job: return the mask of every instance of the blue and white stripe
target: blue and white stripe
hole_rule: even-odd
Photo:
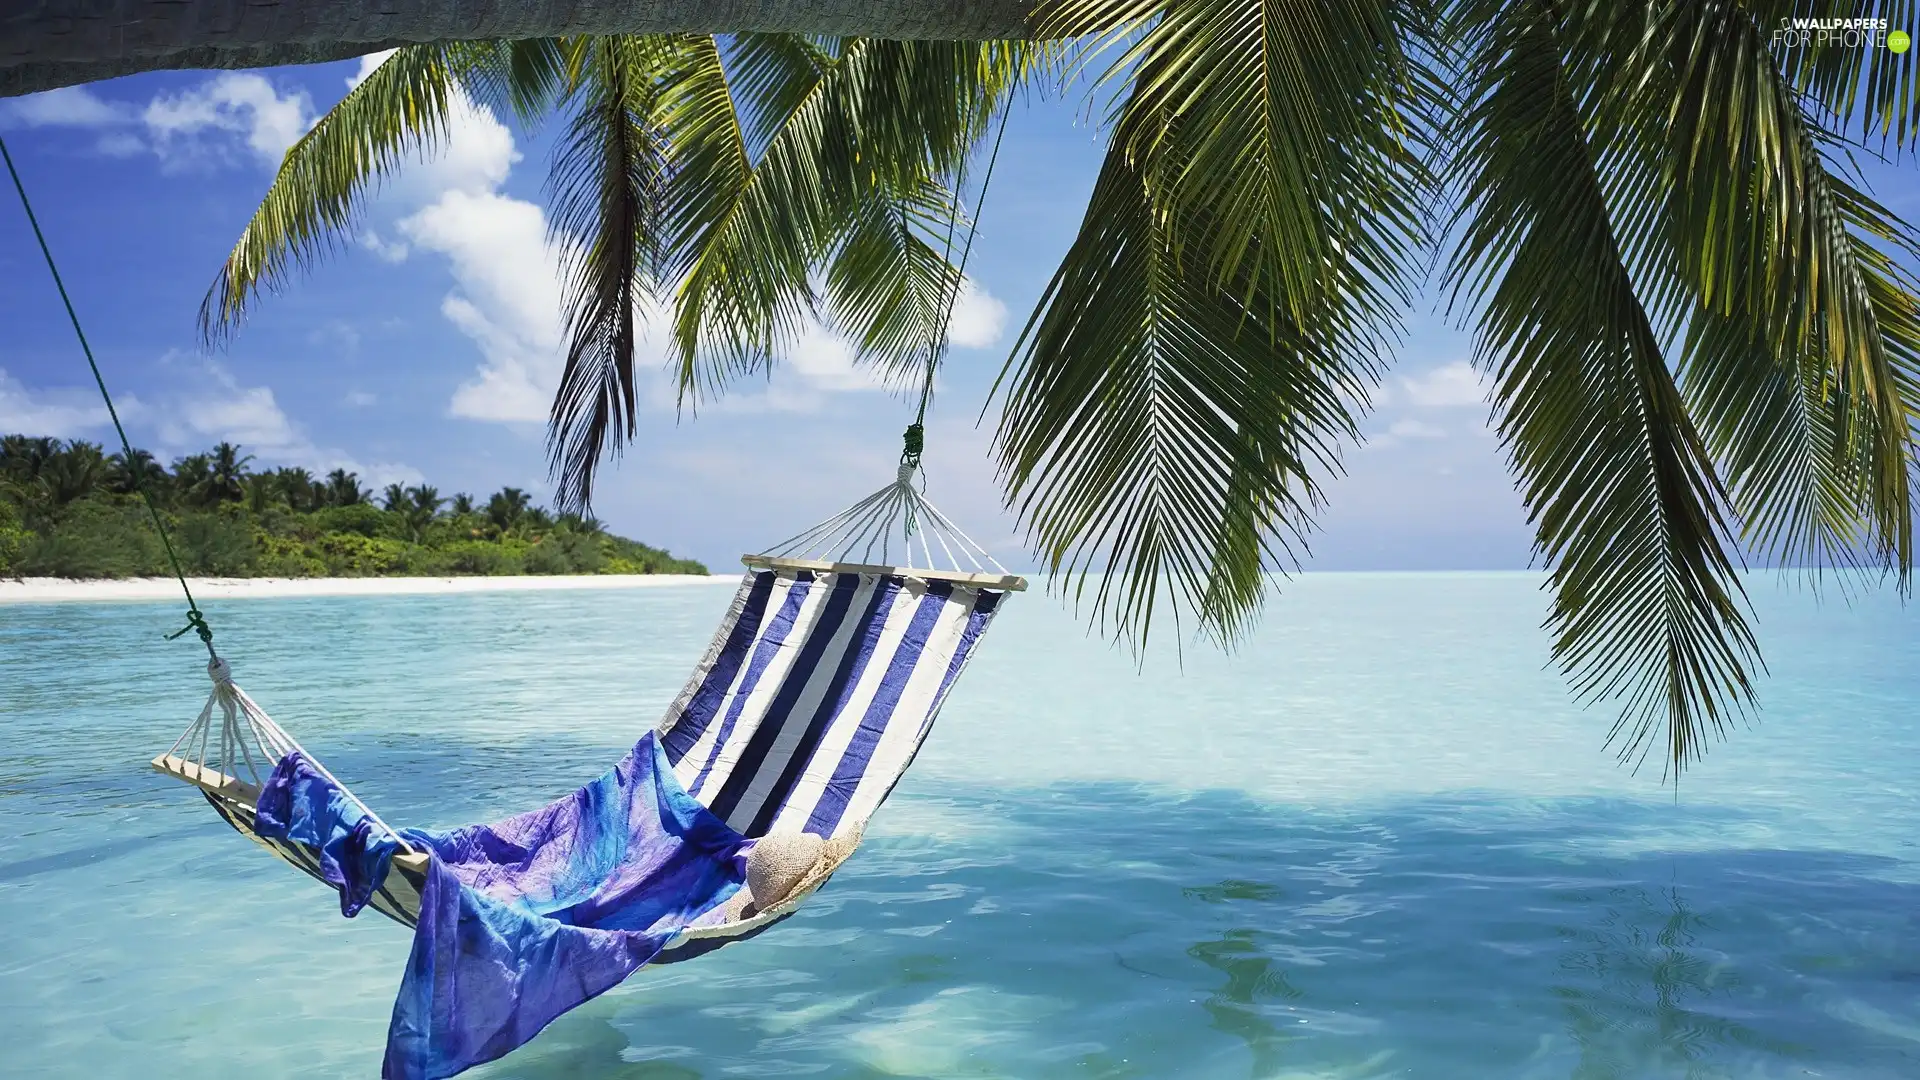
[[[947,581],[865,572],[823,572],[781,569],[749,572],[705,657],[659,727],[667,757],[685,788],[742,834],[755,837],[777,829],[838,836],[864,824],[890,792],[922,744],[948,691],[1003,597],[1003,591]]]

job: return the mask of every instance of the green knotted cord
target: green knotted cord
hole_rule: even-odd
[[[4,139],[0,137],[0,156],[4,161],[30,225],[43,255],[119,438],[134,485],[150,513],[169,561],[188,603],[187,626],[166,637],[172,641],[193,630],[206,647],[210,657],[217,659],[212,642],[213,635],[204,615],[197,607],[163,521],[145,483],[145,470],[136,463],[133,449],[125,431],[46,240]]]

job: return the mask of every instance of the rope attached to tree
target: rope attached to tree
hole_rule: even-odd
[[[903,449],[900,465],[901,483],[909,483],[913,474],[920,466],[925,444],[925,420],[938,363],[946,348],[950,326],[965,279],[964,274],[1013,103],[1010,92],[1001,112],[998,127],[978,193],[952,286],[946,301],[944,316],[929,347],[928,357],[915,418],[903,434]],[[965,181],[965,165],[963,161],[956,183],[953,208],[943,257],[950,264],[955,234],[962,207],[960,200]],[[904,528],[906,536],[910,541],[916,528],[913,501],[906,503]]]
[[[192,630],[206,646],[211,660],[219,660],[212,643],[212,630],[195,602],[163,521],[145,483],[145,470],[134,457],[134,450],[125,431],[46,240],[4,139],[0,137],[0,158],[4,160],[24,211],[43,255],[119,438],[133,484],[149,511],[168,559],[188,603],[187,626],[167,636],[168,640],[177,639]]]

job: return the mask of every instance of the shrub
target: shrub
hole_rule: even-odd
[[[260,575],[272,577],[312,577],[323,576],[328,572],[325,562],[309,553],[305,544],[295,537],[275,535],[262,529],[255,529],[254,540],[256,551],[254,570]]]
[[[15,574],[17,564],[33,537],[21,525],[18,512],[8,500],[0,497],[0,576],[11,576]]]
[[[80,578],[119,578],[156,575],[167,572],[165,560],[149,519],[142,508],[86,499],[71,503],[58,521],[31,535],[15,562],[15,572],[23,575]]]
[[[510,575],[524,572],[524,565],[518,555],[499,544],[475,540],[468,540],[450,544],[440,552],[446,563],[446,572],[453,574],[486,575]]]
[[[324,565],[328,574],[336,576],[374,576],[393,573],[400,568],[404,558],[406,545],[393,539],[371,538],[354,532],[337,532],[323,537],[314,543],[313,552]]]
[[[323,509],[312,515],[313,524],[319,533],[350,533],[371,539],[384,536],[394,537],[394,519],[399,517],[372,505],[363,503]]]
[[[218,576],[244,576],[251,570],[256,552],[251,526],[244,518],[220,513],[203,513],[184,516],[180,521],[175,536],[175,550],[188,573]]]

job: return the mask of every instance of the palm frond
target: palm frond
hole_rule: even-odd
[[[1575,103],[1552,15],[1542,2],[1483,4],[1484,19],[1464,24],[1477,46],[1467,65],[1468,136],[1456,159],[1463,204],[1459,246],[1448,283],[1485,303],[1476,325],[1479,361],[1494,374],[1500,436],[1519,474],[1541,552],[1550,563],[1555,657],[1583,699],[1617,701],[1623,710],[1613,732],[1623,758],[1637,759],[1661,742],[1675,771],[1699,755],[1706,732],[1718,730],[1752,699],[1749,666],[1758,660],[1734,563],[1724,548],[1725,496],[1703,439],[1695,430],[1629,271],[1609,210],[1597,156]]]
[[[458,84],[449,48],[434,44],[402,47],[370,73],[288,151],[269,190],[227,258],[200,308],[200,331],[207,341],[218,341],[239,326],[252,299],[262,291],[277,288],[291,269],[308,265],[340,240],[351,227],[367,191],[414,153],[433,147],[444,136]]]
[[[590,37],[461,42],[448,47],[462,85],[476,102],[510,115],[527,127],[538,126],[556,107],[583,84],[588,63],[599,39]]]
[[[559,509],[585,513],[599,464],[608,453],[616,455],[635,432],[638,406],[637,361],[642,303],[656,283],[659,258],[659,207],[665,171],[663,137],[657,125],[657,79],[666,46],[645,36],[592,38],[583,61],[574,117],[554,157],[549,181],[552,235],[562,252],[567,342],[566,361],[550,415],[548,441]]]
[[[1908,410],[1869,296],[1870,267],[1861,258],[1875,233],[1912,244],[1912,233],[1830,171],[1822,145],[1839,145],[1776,69],[1764,26],[1731,0],[1697,0],[1684,4],[1617,5],[1607,14],[1627,26],[1626,40],[1587,47],[1585,65],[1609,72],[1618,89],[1593,137],[1608,147],[1600,166],[1619,181],[1612,203],[1629,249],[1646,255],[1635,264],[1637,281],[1664,280],[1661,306],[1672,325],[1685,326],[1680,382],[1727,479],[1749,543],[1782,561],[1851,566],[1865,556],[1905,575],[1911,567]],[[1635,140],[1649,145],[1638,155],[1616,149]]]
[[[1011,380],[997,446],[1009,496],[1050,568],[1078,577],[1080,595],[1099,571],[1092,599],[1102,621],[1140,645],[1161,602],[1224,642],[1238,637],[1262,602],[1272,571],[1298,559],[1320,499],[1319,478],[1339,470],[1339,441],[1357,438],[1356,422],[1412,296],[1429,242],[1433,184],[1420,159],[1432,104],[1419,62],[1400,47],[1425,32],[1408,3],[1362,0],[1303,5],[1257,0],[1057,0],[1039,13],[1041,37],[1092,37],[1115,53],[1106,78],[1130,80],[1091,209],[1002,378]]]
[[[1176,621],[1190,612],[1205,631],[1230,642],[1242,630],[1265,590],[1264,571],[1296,560],[1319,496],[1316,475],[1337,469],[1337,441],[1357,436],[1348,402],[1364,397],[1367,373],[1292,327],[1269,321],[1278,306],[1255,281],[1221,285],[1181,263],[1183,231],[1204,237],[1218,224],[1156,206],[1146,165],[1116,147],[1108,153],[1080,231],[1016,347],[995,446],[1010,505],[1019,513],[1049,570],[1072,580],[1075,597],[1090,597],[1102,624],[1139,645],[1147,641],[1158,609],[1170,607]]]
[[[873,226],[882,205],[911,222],[924,216],[927,183],[954,171],[982,132],[993,105],[1019,75],[1024,52],[1016,43],[912,42],[848,39],[831,56],[817,45],[796,58],[790,42],[776,46],[747,35],[736,47],[740,76],[731,76],[717,48],[698,47],[669,89],[668,121],[676,157],[666,205],[671,265],[684,270],[676,296],[675,339],[683,395],[697,396],[739,375],[763,369],[782,345],[795,339],[819,303],[809,273],[836,251],[844,255],[832,277],[839,307],[875,313],[874,297],[889,289],[887,280],[854,281],[853,273],[898,273],[865,256],[879,237]],[[872,359],[897,362],[905,353],[875,354],[876,349],[911,349],[912,332],[868,326],[858,330]],[[924,269],[923,254],[897,235],[893,245]]]
[[[1920,138],[1920,68],[1911,53],[1896,53],[1886,47],[1884,33],[1876,44],[1782,38],[1772,52],[1788,85],[1818,108],[1820,122],[1841,131],[1850,129],[1862,143],[1877,140],[1911,152]],[[1920,36],[1920,5],[1913,0],[1828,0],[1815,6],[1793,0],[1743,0],[1742,11],[1767,34],[1771,45],[1773,31],[1789,26],[1792,17],[1883,20],[1888,32],[1901,31]]]
[[[661,117],[670,141],[671,171],[666,184],[662,222],[668,278],[677,281],[673,326],[676,364],[683,400],[769,362],[776,343],[798,333],[812,307],[806,276],[816,247],[821,193],[808,174],[813,163],[804,149],[778,151],[779,135],[764,156],[786,166],[789,191],[779,191],[752,154],[735,90],[717,42],[709,36],[683,39],[681,56],[662,88]],[[801,90],[789,85],[796,115],[818,112],[817,95],[825,74],[816,74]],[[706,372],[698,364],[704,346],[715,357]]]
[[[957,212],[953,193],[929,178],[902,192],[886,184],[869,194],[829,257],[822,287],[830,325],[853,340],[858,358],[876,362],[890,381],[902,385],[921,378],[942,337],[951,299],[961,286],[958,270],[950,261],[943,237]]]
[[[1379,357],[1396,334],[1419,277],[1419,260],[1432,241],[1428,219],[1432,182],[1421,161],[1429,105],[1419,61],[1404,48],[1428,34],[1421,5],[1393,0],[1334,0],[1306,5],[1266,0],[1056,0],[1040,10],[1042,36],[1097,35],[1122,44],[1105,78],[1129,78],[1133,87],[1115,120],[1115,148],[1138,159],[1180,162],[1153,193],[1157,204],[1195,208],[1221,227],[1183,241],[1200,243],[1189,266],[1279,305],[1269,320],[1297,325],[1343,349]]]

